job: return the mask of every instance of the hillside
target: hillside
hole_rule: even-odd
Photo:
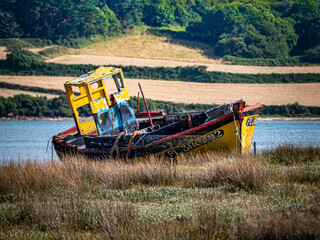
[[[234,73],[262,74],[279,73],[320,73],[320,65],[302,66],[274,67],[232,65],[224,63],[220,58],[215,57],[213,48],[209,45],[198,42],[185,40],[176,40],[166,37],[161,37],[148,34],[133,33],[121,37],[111,38],[107,41],[92,44],[80,49],[69,48],[59,53],[55,46],[40,48],[28,49],[34,52],[44,55],[48,62],[67,64],[82,64],[105,65],[113,65],[151,67],[167,67],[206,66],[208,71],[214,71]],[[0,47],[0,59],[5,59],[6,54],[5,47]]]

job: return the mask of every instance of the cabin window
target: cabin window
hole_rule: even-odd
[[[108,93],[112,94],[122,92],[120,91],[124,89],[123,81],[122,81],[120,73],[116,73],[110,77],[104,79],[105,85],[107,89]]]
[[[91,117],[91,112],[90,105],[88,104],[86,104],[82,106],[77,108],[78,114],[79,114],[79,118],[84,119]]]
[[[124,88],[122,79],[120,73],[115,74],[113,75],[114,81],[117,87],[119,93],[123,88]]]
[[[94,90],[98,88],[99,88],[99,86],[98,82],[93,82],[95,83],[90,84],[92,90]]]
[[[79,87],[75,86],[71,86],[72,90],[72,92],[73,92],[75,97],[79,96],[80,95],[80,91]]]

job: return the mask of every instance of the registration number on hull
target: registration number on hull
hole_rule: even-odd
[[[224,135],[224,131],[222,130],[217,130],[208,134],[197,138],[191,141],[173,148],[165,152],[165,155],[170,158],[172,158],[184,153],[186,153],[195,149],[223,136]]]

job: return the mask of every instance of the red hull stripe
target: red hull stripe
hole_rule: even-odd
[[[75,126],[57,135],[60,137],[61,136],[62,137],[68,135],[73,132],[77,130],[77,127]]]

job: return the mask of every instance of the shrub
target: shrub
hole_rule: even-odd
[[[41,51],[38,53],[42,56],[49,57],[59,56],[67,53],[68,51],[67,47],[61,46],[54,46],[49,48],[48,48]]]
[[[316,46],[316,47],[306,50],[302,57],[303,61],[311,63],[320,63],[320,45]]]
[[[293,66],[297,65],[302,64],[302,57],[298,56],[281,58],[243,58],[227,55],[226,54],[223,58],[224,63],[230,63],[234,65],[244,65],[265,66]],[[307,59],[303,59],[304,63],[309,61],[304,61]]]
[[[34,53],[27,50],[20,50],[22,51],[13,52],[7,55],[7,62],[6,62],[8,67],[13,70],[26,69],[31,69],[32,66],[40,63],[41,61],[41,57],[38,55],[34,54]]]

